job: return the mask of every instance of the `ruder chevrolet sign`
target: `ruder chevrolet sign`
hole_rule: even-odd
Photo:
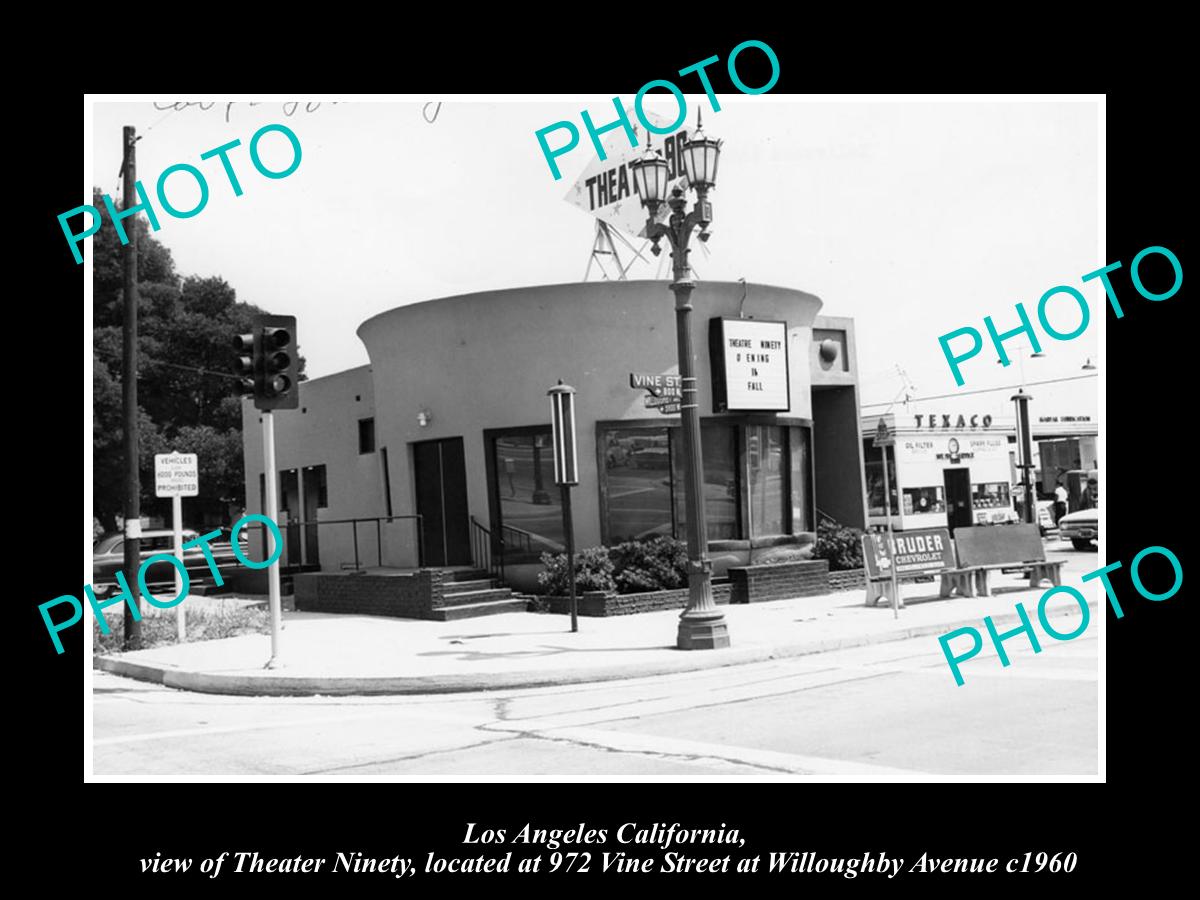
[[[735,318],[712,318],[710,322],[709,341],[712,369],[714,412],[737,411],[790,411],[790,392],[786,322]]]

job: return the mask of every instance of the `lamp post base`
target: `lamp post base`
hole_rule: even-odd
[[[715,614],[680,617],[677,634],[677,648],[683,650],[722,649],[731,646],[727,625],[722,612],[716,610]]]

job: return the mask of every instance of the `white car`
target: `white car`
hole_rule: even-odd
[[[1082,550],[1092,549],[1098,536],[1098,509],[1092,508],[1070,513],[1062,517],[1059,522],[1060,537],[1064,540],[1070,540],[1075,549]]]

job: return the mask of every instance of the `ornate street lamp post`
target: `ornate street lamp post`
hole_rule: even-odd
[[[677,647],[681,649],[709,649],[729,647],[730,641],[724,616],[713,601],[711,586],[711,562],[708,558],[697,382],[694,370],[690,322],[692,307],[690,300],[694,285],[687,259],[689,240],[694,229],[699,225],[701,241],[707,240],[706,229],[712,219],[712,208],[706,196],[714,185],[722,142],[703,136],[698,119],[698,130],[685,146],[682,154],[688,181],[698,196],[691,212],[685,214],[686,200],[682,189],[675,187],[670,198],[664,198],[669,180],[668,166],[662,156],[648,147],[645,157],[630,164],[641,200],[648,212],[647,237],[653,241],[653,254],[660,254],[659,241],[665,237],[670,242],[674,277],[670,288],[675,295],[685,481],[688,558],[688,603],[678,622]],[[666,225],[655,220],[664,201],[672,212]]]

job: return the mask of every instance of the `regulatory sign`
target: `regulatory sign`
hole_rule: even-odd
[[[644,238],[648,212],[642,205],[629,163],[646,155],[647,134],[645,128],[637,127],[638,146],[631,147],[625,129],[618,127],[602,143],[605,149],[606,160],[594,156],[564,199],[591,215],[629,234]],[[660,152],[668,165],[669,178],[667,196],[675,186],[686,189],[687,182],[682,160],[682,151],[687,138],[687,130],[682,127],[670,135],[650,134],[653,148]],[[669,127],[671,122],[663,117],[645,110],[647,120],[657,128]],[[664,202],[658,213],[657,221],[666,221],[671,211]],[[631,109],[626,111],[631,122],[638,122]]]
[[[873,447],[878,448],[893,445],[894,441],[882,416],[879,421],[873,443]]]
[[[888,578],[891,573],[891,567],[894,559],[898,576],[933,574],[956,568],[954,549],[948,528],[935,528],[898,532],[894,533],[894,548],[889,550],[887,534],[866,534],[862,537],[865,563],[869,579]]]
[[[198,480],[198,454],[177,453],[155,454],[155,484],[157,497],[188,496],[199,496]]]

